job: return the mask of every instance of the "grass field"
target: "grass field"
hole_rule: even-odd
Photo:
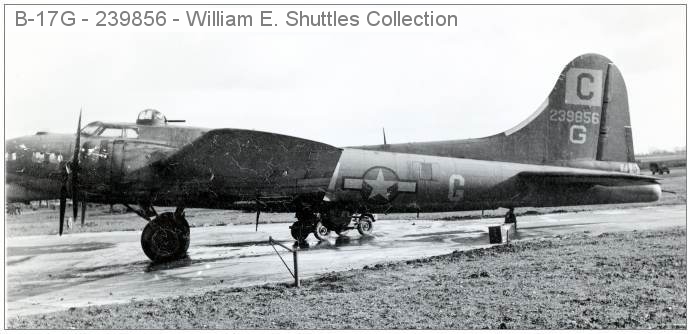
[[[561,235],[552,238],[517,242],[492,248],[453,253],[429,258],[377,265],[361,269],[329,274],[303,282],[303,288],[297,289],[275,284],[246,288],[226,289],[195,296],[136,301],[130,303],[71,309],[63,312],[8,319],[8,328],[65,329],[119,328],[127,329],[162,328],[187,329],[194,328],[243,329],[272,328],[295,329],[368,329],[372,328],[481,329],[658,328],[686,328],[687,315],[686,230],[676,228],[662,231],[607,233],[595,236],[584,233]]]

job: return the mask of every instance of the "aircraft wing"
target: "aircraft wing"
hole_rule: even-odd
[[[274,133],[237,129],[216,129],[207,132],[188,145],[157,163],[156,169],[162,183],[159,189],[164,193],[187,194],[186,197],[201,196],[205,194],[224,195],[243,198],[255,198],[259,196],[279,196],[287,194],[319,192],[326,189],[340,157],[342,149],[318,142]]]
[[[520,172],[517,176],[522,180],[526,182],[540,184],[569,185],[588,185],[592,186],[596,185],[605,186],[627,186],[653,184],[659,184],[659,179],[654,177],[621,173],[593,171],[587,171],[578,172],[572,171],[534,171]]]

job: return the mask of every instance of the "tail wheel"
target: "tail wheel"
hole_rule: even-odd
[[[509,211],[505,216],[505,223],[508,224],[513,224],[517,222],[515,214],[514,215],[513,211]]]
[[[330,230],[320,222],[318,222],[315,227],[314,232],[315,237],[320,240],[323,241],[327,240],[330,233]]]
[[[362,235],[370,235],[373,228],[373,221],[371,217],[367,216],[362,216],[359,220],[357,227],[358,232]]]
[[[142,233],[141,238],[141,245],[144,252],[153,262],[166,262],[178,259],[184,257],[189,246],[190,240],[190,230],[187,221],[182,217],[175,218],[172,213],[164,213],[159,216],[147,224]]]

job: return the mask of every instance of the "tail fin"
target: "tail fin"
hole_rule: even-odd
[[[510,130],[505,132],[504,145],[523,151],[520,147],[531,147],[541,155],[543,163],[579,160],[592,160],[626,162],[634,162],[627,92],[623,77],[615,65],[608,58],[595,54],[586,54],[576,58],[565,67],[545,103],[527,120]],[[535,163],[535,156],[531,158],[524,156]]]
[[[606,57],[595,54],[586,54],[578,57],[565,66],[547,99],[533,115],[512,129],[489,137],[473,139],[369,146],[359,147],[365,149],[499,161],[555,165],[636,172],[633,149],[626,87],[621,74],[615,65]]]

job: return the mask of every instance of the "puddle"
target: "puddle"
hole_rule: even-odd
[[[7,260],[6,264],[7,266],[11,266],[16,264],[24,262],[33,258],[35,256],[23,256],[17,259]]]
[[[29,255],[53,254],[55,253],[84,252],[105,249],[114,247],[115,243],[95,242],[87,242],[89,243],[74,244],[70,244],[47,246],[23,247],[7,247],[6,252],[6,256]]]

